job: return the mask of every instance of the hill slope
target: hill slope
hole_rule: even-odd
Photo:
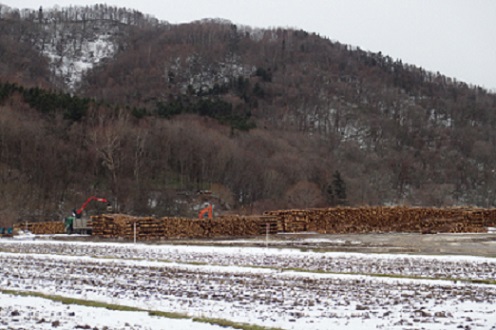
[[[480,88],[377,54],[340,44],[304,31],[285,29],[255,29],[220,20],[206,20],[179,25],[172,25],[135,11],[101,5],[47,10],[23,11],[0,6],[0,176],[2,180],[0,214],[11,220],[28,215],[43,217],[61,216],[90,194],[112,196],[120,209],[129,213],[192,214],[190,206],[203,198],[193,197],[192,192],[205,189],[214,191],[219,208],[258,212],[271,208],[320,206],[339,203],[362,204],[464,205],[495,206],[491,196],[495,188],[493,155],[496,96]]]

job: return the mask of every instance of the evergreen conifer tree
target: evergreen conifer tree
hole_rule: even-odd
[[[336,170],[333,175],[333,177],[332,184],[328,187],[327,191],[331,190],[332,197],[333,201],[333,204],[338,205],[346,205],[347,201],[346,184],[342,178],[340,172]]]

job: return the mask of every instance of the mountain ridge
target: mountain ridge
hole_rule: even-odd
[[[496,204],[490,197],[495,187],[492,146],[496,142],[495,125],[496,95],[480,87],[467,84],[378,53],[369,52],[300,30],[278,28],[260,29],[236,25],[226,20],[210,19],[175,25],[132,10],[103,5],[19,11],[0,5],[0,69],[1,143],[0,163],[5,182],[9,182],[12,170],[35,184],[31,214],[59,214],[80,195],[101,191],[113,197],[123,211],[139,213],[166,213],[183,214],[191,211],[174,202],[174,192],[202,190],[214,187],[232,209],[256,212],[274,208],[369,204],[379,205],[400,204],[435,206],[472,204],[487,207]],[[56,175],[40,174],[13,154],[39,149],[36,138],[44,135],[61,150],[50,150],[55,160],[37,156],[47,169],[58,168],[63,183],[56,182]],[[347,199],[337,200],[332,178],[337,172],[346,183]],[[79,150],[60,164],[52,164],[62,151]],[[21,137],[27,123],[38,135]],[[20,216],[13,208],[5,205],[11,218]],[[13,196],[11,188],[4,188],[2,196]]]

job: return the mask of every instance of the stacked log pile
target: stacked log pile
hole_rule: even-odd
[[[315,231],[321,233],[375,233],[398,232],[436,233],[486,232],[487,228],[496,225],[496,209],[458,208],[433,208],[399,207],[362,207],[358,208],[344,207],[335,207],[337,208],[271,211],[265,213],[279,218],[285,232],[308,231]]]
[[[222,236],[249,236],[265,234],[268,230],[269,234],[274,234],[282,231],[282,227],[276,217],[268,216],[221,216],[211,222],[212,226],[211,233],[213,237]]]
[[[18,232],[20,230],[27,230],[34,234],[38,235],[57,234],[65,234],[65,227],[63,221],[52,221],[50,222],[32,222],[15,224],[13,227],[14,232]]]
[[[93,235],[108,238],[117,238],[134,239],[135,227],[137,240],[151,240],[170,239],[193,238],[236,237],[250,236],[265,234],[268,229],[270,234],[277,233],[280,228],[276,218],[271,216],[223,216],[212,219],[197,219],[170,217],[161,218],[141,217],[135,217],[119,214],[92,216],[93,231]]]
[[[135,226],[138,240],[149,240],[193,238],[240,237],[273,234],[280,232],[300,232],[309,231],[332,234],[353,233],[382,233],[395,232],[438,233],[487,232],[487,228],[496,226],[496,209],[462,208],[378,207],[335,207],[337,208],[271,211],[262,216],[247,216],[229,215],[208,219],[198,219],[167,217],[163,218],[137,217],[121,214],[109,214],[92,217],[93,235],[108,238],[118,238],[133,239]],[[14,226],[14,231],[27,229],[34,234],[55,234],[64,233],[64,225],[62,221],[57,222],[21,223]]]
[[[120,214],[113,214],[111,215],[104,215],[98,216],[98,221],[95,220],[95,216],[91,218],[92,228],[92,233],[94,236],[96,232],[100,234],[97,236],[107,237],[117,237],[118,233],[125,232],[126,228],[126,224],[131,217],[126,215]]]

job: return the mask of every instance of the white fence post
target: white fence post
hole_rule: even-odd
[[[266,223],[266,248],[268,247],[269,235],[269,223]]]

